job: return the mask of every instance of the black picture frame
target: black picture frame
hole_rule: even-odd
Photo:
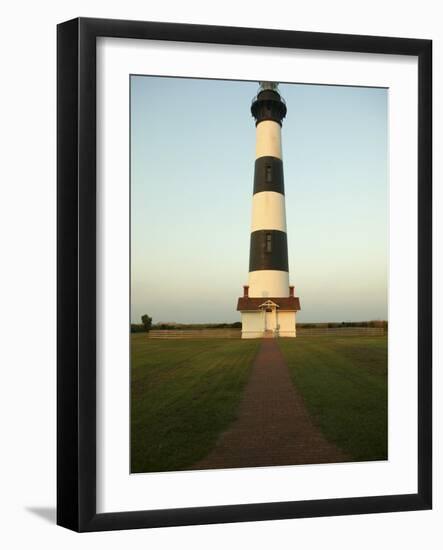
[[[58,236],[57,345],[57,524],[78,532],[247,521],[431,509],[432,503],[432,253],[431,167],[432,163],[432,44],[431,40],[351,35],[137,21],[78,18],[59,24],[57,31],[57,180],[58,184],[57,221]],[[110,513],[96,513],[96,217],[96,41],[97,37],[109,37],[159,40],[368,53],[409,55],[418,57],[418,355],[418,492],[414,494],[236,505]]]

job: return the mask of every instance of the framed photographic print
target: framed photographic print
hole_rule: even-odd
[[[429,509],[432,505],[431,250],[431,103],[432,45],[430,40],[313,33],[290,31],[80,18],[58,25],[58,524],[77,531],[90,531]]]

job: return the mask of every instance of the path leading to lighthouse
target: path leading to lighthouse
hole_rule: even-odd
[[[292,383],[287,365],[275,339],[264,338],[254,364],[241,404],[238,418],[227,431],[223,433],[215,447],[208,456],[194,465],[191,469],[230,468],[306,464],[339,462],[349,460],[343,452],[326,440],[320,431],[313,423],[305,407],[302,397]]]

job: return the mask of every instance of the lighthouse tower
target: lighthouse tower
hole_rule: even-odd
[[[237,308],[242,317],[242,338],[279,337],[296,337],[296,313],[300,308],[299,298],[294,296],[294,287],[289,284],[288,252],[287,241],[284,186],[281,138],[281,125],[287,111],[285,103],[279,93],[277,82],[261,82],[259,92],[252,102],[251,111],[256,123],[256,154],[253,192],[248,285],[244,286],[243,297],[239,298]]]

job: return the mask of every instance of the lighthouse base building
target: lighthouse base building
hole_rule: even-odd
[[[242,338],[285,337],[296,337],[296,314],[300,307],[299,298],[293,295],[293,287],[290,287],[290,295],[287,297],[249,297],[249,286],[244,286],[244,296],[238,299],[238,303],[237,310],[241,312],[242,326]]]
[[[296,315],[300,308],[299,298],[294,295],[294,287],[289,285],[288,250],[286,227],[285,196],[281,140],[281,131],[282,123],[287,111],[285,102],[279,92],[277,82],[261,82],[259,91],[252,103],[251,112],[256,122],[256,153],[252,207],[252,219],[250,241],[248,285],[244,286],[243,296],[238,299],[237,310],[241,312],[242,322],[242,338],[283,337],[296,337]]]

